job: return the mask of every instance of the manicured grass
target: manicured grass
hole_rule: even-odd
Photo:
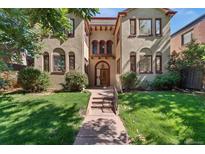
[[[56,93],[45,96],[47,95],[42,96],[29,94],[12,94],[4,95],[0,94],[0,144],[71,144],[73,143],[83,119],[82,114],[86,110],[89,94],[87,93]]]
[[[133,144],[205,144],[205,96],[200,96],[193,94],[189,94],[173,92],[134,92],[132,93],[128,93],[120,94],[119,97],[120,115],[128,132]]]

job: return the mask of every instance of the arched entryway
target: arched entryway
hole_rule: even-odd
[[[109,64],[105,61],[102,61],[98,62],[95,66],[95,85],[98,86],[109,86],[110,84],[110,68]]]

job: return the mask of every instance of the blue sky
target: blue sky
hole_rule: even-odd
[[[205,14],[205,8],[175,8],[177,9],[172,9],[178,12],[177,13],[171,20],[171,33],[173,33],[175,32],[184,26],[189,23],[203,14]],[[114,17],[118,15],[116,14],[120,11],[125,10],[122,8],[104,8],[100,9],[100,14],[96,16],[109,16]]]

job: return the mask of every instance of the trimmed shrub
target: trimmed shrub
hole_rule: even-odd
[[[20,70],[18,74],[18,82],[25,91],[30,92],[39,92],[47,90],[47,89],[49,85],[49,78],[47,74],[43,72],[40,71],[40,70],[32,68],[27,68]]]
[[[135,89],[137,85],[139,82],[137,74],[133,72],[128,72],[126,73],[121,75],[120,78],[122,84],[122,88],[125,90],[130,90]]]
[[[142,81],[137,85],[137,90],[152,90],[150,81],[146,80]]]
[[[181,78],[179,73],[175,72],[169,72],[164,74],[163,74],[156,77],[152,83],[152,87],[157,90],[170,90],[177,86],[178,86],[179,83]]]
[[[86,75],[79,72],[71,71],[73,72],[70,72],[66,73],[65,82],[65,84],[62,84],[65,91],[82,91],[88,84],[88,77]]]

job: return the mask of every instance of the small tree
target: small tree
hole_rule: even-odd
[[[196,42],[197,41],[193,41],[187,45],[185,50],[184,50],[179,53],[173,53],[170,59],[168,69],[171,71],[179,71],[183,69],[184,68],[191,67],[193,68],[204,69],[205,63],[205,44],[201,44]]]

